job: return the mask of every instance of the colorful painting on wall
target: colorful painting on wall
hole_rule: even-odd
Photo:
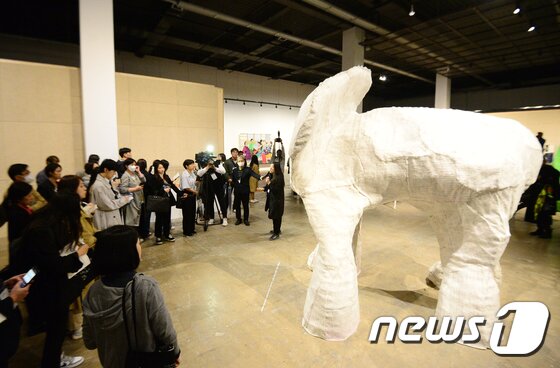
[[[262,134],[244,133],[240,133],[239,136],[239,143],[238,147],[248,161],[252,160],[251,159],[252,155],[257,155],[260,164],[265,164],[270,163],[272,153],[273,141],[270,134]]]

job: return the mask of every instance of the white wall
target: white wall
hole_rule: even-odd
[[[224,147],[227,158],[230,156],[229,150],[234,147],[239,148],[238,135],[244,133],[270,134],[272,139],[277,138],[277,132],[280,131],[282,140],[288,157],[289,155],[289,149],[295,122],[299,109],[292,108],[290,111],[287,107],[279,106],[278,108],[268,105],[261,106],[253,104],[248,104],[244,105],[239,102],[231,101],[224,105]]]
[[[142,75],[212,85],[223,89],[224,98],[259,101],[299,106],[316,86],[282,80],[273,80],[266,77],[245,73],[225,70],[173,60],[148,56],[140,58],[129,52],[115,52],[116,72]],[[238,146],[238,133],[270,133],[275,137],[279,129],[286,149],[288,149],[295,119],[298,109],[283,107],[274,108],[269,105],[260,106],[252,104],[242,104],[231,101],[224,105],[224,149],[229,158],[229,149]],[[79,47],[74,45],[0,34],[0,57],[79,67]],[[207,146],[193,147],[196,153]]]

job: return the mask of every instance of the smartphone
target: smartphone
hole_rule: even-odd
[[[37,275],[38,271],[34,268],[32,268],[23,276],[23,280],[20,285],[22,288],[27,286],[34,278]]]

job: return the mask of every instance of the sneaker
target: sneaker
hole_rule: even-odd
[[[239,225],[243,222],[242,221],[241,219],[237,219],[235,223],[235,225]]]
[[[154,244],[158,245],[162,245],[163,244],[163,240],[160,238],[156,238],[156,243]]]
[[[63,353],[62,352],[60,363],[60,368],[71,368],[76,367],[80,365],[84,362],[84,358],[81,356],[68,356]]]
[[[208,225],[210,225],[214,224],[214,219],[210,219],[209,221],[208,219]]]
[[[278,234],[274,234],[269,238],[272,242],[273,241],[279,238],[279,235]]]
[[[258,203],[259,201],[255,199],[251,200],[250,199],[250,203]]]
[[[77,340],[82,339],[83,335],[83,331],[81,327],[78,329],[73,331],[72,336],[71,334],[71,339],[73,340]]]
[[[176,239],[171,235],[167,235],[164,239],[166,241],[171,242],[175,242]]]
[[[227,218],[223,218],[222,225],[222,226],[226,226],[228,225],[228,221]]]

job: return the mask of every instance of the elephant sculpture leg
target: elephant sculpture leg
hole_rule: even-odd
[[[491,192],[477,195],[466,203],[461,203],[442,209],[433,217],[432,222],[435,226],[440,248],[441,262],[443,273],[436,312],[437,317],[449,316],[454,317],[463,316],[467,319],[474,316],[484,316],[487,324],[478,327],[481,335],[479,347],[487,347],[495,315],[500,307],[499,282],[496,277],[495,270],[499,270],[499,261],[510,238],[508,221],[512,213],[512,194],[516,190],[512,188],[497,192]]]
[[[353,236],[364,209],[369,204],[368,200],[352,187],[347,187],[313,193],[307,195],[303,198],[310,222],[318,242],[317,250],[313,264],[313,272],[305,303],[302,325],[306,331],[313,335],[329,340],[344,340],[354,333],[359,323],[359,308],[356,264],[352,244]]]
[[[361,217],[358,223],[355,228],[352,240],[352,248],[355,259],[357,270],[357,274],[359,275],[361,271],[361,262],[362,246],[360,234],[362,222],[362,218]],[[317,254],[319,247],[318,243],[313,251],[308,255],[307,265],[310,270],[313,270],[313,263]]]

